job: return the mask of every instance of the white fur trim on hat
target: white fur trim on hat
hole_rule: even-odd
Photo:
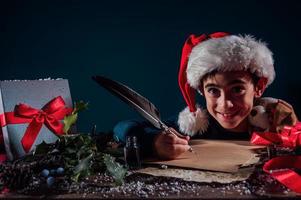
[[[255,73],[259,77],[265,77],[268,79],[267,86],[274,81],[275,73],[273,63],[272,52],[267,48],[266,44],[260,41],[256,41],[252,36],[238,36],[233,35],[220,38],[213,38],[200,43],[193,48],[188,61],[187,70],[187,79],[192,88],[198,89],[201,80],[203,76],[215,70],[220,71],[231,71],[250,70],[251,73]]]
[[[209,124],[208,119],[207,111],[199,107],[197,107],[197,109],[194,113],[190,112],[189,107],[186,107],[184,110],[179,113],[178,119],[178,123],[180,131],[185,134],[191,136],[195,135],[198,133],[202,133],[207,130]]]

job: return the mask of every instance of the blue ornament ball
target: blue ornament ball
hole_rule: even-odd
[[[50,187],[52,187],[53,186],[55,182],[55,178],[51,176],[49,176],[46,181],[47,182],[47,186]]]
[[[59,167],[58,169],[57,167],[56,173],[59,175],[63,175],[64,173],[64,168],[63,167]]]
[[[50,173],[48,169],[43,169],[41,173],[42,176],[47,177],[48,177]]]

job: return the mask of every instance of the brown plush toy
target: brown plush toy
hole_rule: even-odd
[[[250,127],[252,131],[258,131],[267,132],[265,131],[274,132],[280,132],[283,128],[285,126],[291,126],[295,125],[298,120],[293,108],[290,104],[282,100],[269,97],[264,97],[266,98],[261,98],[255,101],[254,106],[249,116],[249,120],[251,127]]]

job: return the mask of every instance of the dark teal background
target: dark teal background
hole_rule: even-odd
[[[79,129],[84,132],[89,131],[93,124],[97,124],[98,131],[109,131],[117,121],[139,116],[125,104],[94,83],[91,79],[92,75],[101,74],[124,83],[136,90],[151,100],[159,109],[163,118],[176,114],[185,107],[185,105],[177,85],[177,75],[182,45],[189,34],[193,33],[197,34],[223,31],[235,34],[251,34],[267,42],[270,49],[274,52],[275,66],[277,74],[274,83],[266,90],[266,96],[273,96],[287,100],[295,106],[298,115],[301,116],[300,63],[300,35],[301,5],[295,1],[211,1],[170,0],[166,1],[87,1],[64,1],[60,0],[46,1],[0,1],[0,80],[15,79],[64,78],[69,79],[73,101],[83,100],[90,103],[89,110],[80,114]]]

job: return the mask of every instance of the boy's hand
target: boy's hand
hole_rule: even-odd
[[[173,134],[164,131],[160,133],[156,137],[154,141],[154,150],[159,157],[165,159],[174,159],[191,148],[188,144],[188,142],[190,138],[189,136],[184,137],[186,138],[181,138]],[[177,131],[175,130],[173,129],[173,131]]]

